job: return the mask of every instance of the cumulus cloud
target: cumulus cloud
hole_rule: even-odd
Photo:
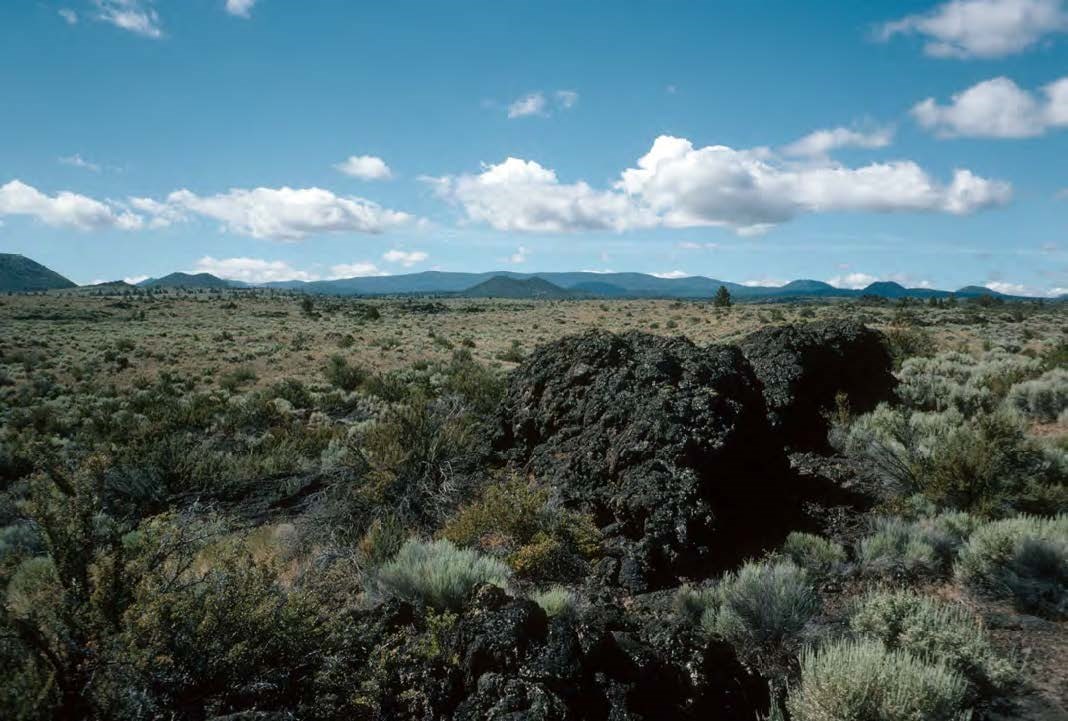
[[[62,8],[57,11],[61,18],[70,25],[78,24],[78,15],[74,10],[67,8]]]
[[[665,279],[675,279],[689,277],[690,274],[680,270],[671,270],[673,271],[658,272],[650,273],[655,277]]]
[[[479,175],[448,176],[433,180],[437,193],[460,206],[471,221],[485,223],[501,231],[562,232],[585,230],[628,230],[656,227],[723,226],[743,235],[762,233],[801,214],[833,212],[938,212],[963,215],[1010,201],[1011,185],[983,178],[959,168],[948,184],[939,183],[913,161],[876,162],[856,169],[832,162],[796,167],[783,163],[766,149],[738,150],[725,146],[694,147],[688,139],[660,135],[634,168],[625,169],[610,190],[596,190],[585,182],[561,183],[554,172],[533,161],[510,157],[497,165],[485,165]]]
[[[241,281],[253,284],[290,280],[312,281],[320,278],[315,274],[299,270],[280,260],[271,261],[257,258],[239,257],[217,259],[206,255],[198,260],[193,272],[206,272],[221,278]]]
[[[529,250],[525,247],[521,245],[516,250],[516,252],[509,256],[508,262],[512,264],[522,264],[527,262],[529,255]]]
[[[827,283],[838,288],[855,289],[862,289],[877,281],[877,277],[869,274],[858,272],[840,275],[827,279]]]
[[[331,279],[371,276],[379,276],[390,275],[369,262],[358,262],[349,264],[340,264],[331,266]]]
[[[784,148],[782,152],[793,156],[822,157],[837,149],[850,147],[868,149],[885,148],[893,141],[894,129],[889,127],[865,131],[841,127],[831,129],[823,129],[812,132]]]
[[[1068,11],[1063,0],[953,0],[936,7],[930,12],[908,16],[881,26],[876,33],[883,41],[900,34],[918,34],[925,39],[925,52],[931,56],[943,58],[995,58],[1019,53],[1033,46],[1047,36],[1068,31]]]
[[[379,157],[367,155],[355,156],[355,155],[334,166],[338,171],[350,176],[365,180],[382,180],[392,178],[392,172],[388,165]]]
[[[86,160],[79,154],[75,153],[74,155],[68,156],[62,156],[58,158],[58,163],[80,168],[94,172],[100,172],[100,166]]]
[[[170,193],[165,204],[174,212],[188,212],[219,221],[228,231],[246,236],[286,241],[300,240],[311,234],[337,232],[379,233],[411,221],[412,217],[405,213],[386,209],[373,202],[357,197],[336,195],[330,191],[318,188],[295,189],[286,187],[276,189],[261,187],[252,189],[233,189],[226,193],[203,197],[185,189]]]
[[[397,249],[392,249],[383,254],[382,259],[387,262],[394,263],[399,263],[405,267],[409,267],[418,263],[426,261],[429,257],[428,253],[421,251],[405,251]]]
[[[1042,87],[1038,94],[1020,88],[1009,78],[999,77],[981,82],[953,96],[950,103],[941,106],[934,98],[928,98],[913,107],[911,113],[920,125],[944,137],[1022,138],[1039,136],[1052,129],[1068,126],[1068,76]]]
[[[145,275],[126,276],[122,280],[127,283],[131,285],[136,285],[148,279],[151,276]]]
[[[252,9],[258,0],[226,0],[225,7],[226,11],[232,15],[244,18],[249,18]]]
[[[1032,295],[1038,295],[1026,286],[1022,284],[1000,281],[986,282],[985,287],[996,292],[1008,295],[1015,295],[1019,296]]]
[[[535,91],[527,94],[517,99],[508,105],[508,118],[512,119],[533,116],[549,117],[554,110],[567,110],[573,108],[579,100],[579,94],[572,90],[557,90],[550,96],[541,91]]]
[[[92,0],[97,10],[97,19],[142,36],[157,39],[163,36],[162,27],[158,13],[152,6],[153,0]]]
[[[618,192],[593,190],[587,183],[561,184],[554,172],[535,162],[510,157],[497,165],[484,165],[483,172],[477,175],[449,176],[433,180],[436,191],[440,196],[461,206],[470,221],[485,223],[500,231],[563,232],[578,230],[625,230],[637,227],[651,227],[656,224],[656,218],[651,212],[641,209],[629,198]]]
[[[32,217],[51,226],[85,230],[113,229],[128,230],[140,229],[145,224],[142,217],[112,203],[103,202],[81,195],[65,191],[50,196],[18,180],[13,180],[0,187],[0,217],[7,215],[20,215]]]

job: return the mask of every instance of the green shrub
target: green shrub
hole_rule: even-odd
[[[947,603],[910,591],[874,591],[859,601],[850,619],[850,627],[856,635],[882,642],[888,649],[905,651],[927,662],[942,664],[962,674],[970,683],[974,692],[985,697],[1004,695],[1019,677],[1012,663],[995,652],[985,631],[978,619],[961,606]]]
[[[989,352],[978,358],[957,352],[946,352],[930,358],[915,358],[905,361],[898,374],[900,380],[898,395],[906,405],[916,410],[933,411],[955,410],[966,416],[994,410],[1013,384],[1041,373],[1041,361],[1023,356],[1000,351]]]
[[[376,590],[410,602],[423,604],[438,610],[459,610],[473,590],[482,585],[489,584],[506,587],[512,573],[504,563],[471,550],[458,548],[445,539],[429,543],[411,538],[398,552],[394,558],[381,566],[373,575],[373,583]]]
[[[223,375],[219,382],[220,387],[231,392],[233,392],[250,383],[254,383],[257,379],[257,374],[252,368],[245,366],[241,366],[230,371]]]
[[[856,558],[859,570],[864,574],[874,576],[916,577],[941,574],[945,569],[945,564],[925,530],[913,523],[897,518],[881,518],[876,521],[874,531],[860,541],[856,549]]]
[[[727,574],[717,586],[716,606],[708,608],[702,618],[702,625],[709,634],[729,642],[741,657],[766,670],[778,668],[800,643],[802,631],[821,609],[821,603],[805,571],[789,561],[771,563],[747,562],[738,572]]]
[[[1068,615],[1068,515],[1063,514],[1054,518],[1023,516],[992,522],[978,528],[961,551],[955,567],[956,578],[966,588],[981,595],[1010,599],[1023,610],[1059,616]]]
[[[846,560],[846,554],[844,549],[841,545],[812,534],[799,532],[793,532],[788,535],[780,551],[791,559],[796,565],[806,570],[815,578],[825,577],[838,571]]]
[[[676,590],[672,600],[672,607],[677,618],[690,625],[696,626],[700,624],[705,613],[708,609],[717,607],[717,590],[713,587],[701,586],[695,587],[688,584],[684,584]]]
[[[891,489],[902,495],[920,493],[939,507],[964,510],[986,516],[999,516],[1013,511],[1048,508],[1048,502],[1063,503],[1064,467],[1063,453],[1046,449],[1028,436],[1018,418],[1007,412],[981,413],[968,419],[955,410],[936,412],[914,412],[884,406],[857,419],[846,429],[837,427],[832,435],[832,442],[844,453],[870,469]]]
[[[367,376],[366,370],[356,364],[350,364],[343,355],[335,354],[330,357],[324,367],[323,373],[327,381],[336,387],[346,391],[352,391],[356,389],[363,383]]]
[[[486,487],[476,501],[462,508],[442,529],[441,536],[461,546],[473,546],[506,554],[509,565],[521,577],[542,580],[573,580],[579,575],[585,566],[584,560],[596,556],[600,547],[599,533],[590,516],[550,505],[548,489],[521,479],[512,480]]]
[[[1010,405],[1029,419],[1047,423],[1056,421],[1059,415],[1068,409],[1068,370],[1057,368],[1046,373],[1036,379],[1016,384],[1010,390],[1007,400]]]
[[[965,681],[959,674],[940,665],[927,663],[906,652],[889,650],[877,641],[841,640],[815,650],[806,650],[800,657],[801,670],[799,683],[789,691],[787,707],[794,721],[967,721],[971,714],[965,709],[967,689]]]
[[[564,587],[556,586],[549,589],[535,593],[532,598],[545,612],[548,617],[566,617],[574,615],[577,608],[578,598],[575,593]]]

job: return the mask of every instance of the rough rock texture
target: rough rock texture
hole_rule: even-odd
[[[512,375],[501,413],[496,447],[505,458],[550,485],[567,506],[593,513],[604,535],[609,558],[598,567],[599,583],[617,584],[635,592],[676,584],[683,575],[703,575],[758,549],[784,526],[771,517],[791,506],[789,474],[782,448],[771,433],[759,382],[739,349],[725,345],[700,349],[684,338],[667,338],[635,332],[622,335],[593,331],[557,341],[536,350]]]
[[[836,395],[840,392],[847,394],[851,411],[858,413],[870,411],[880,402],[892,399],[896,383],[892,373],[892,361],[881,333],[855,321],[836,320],[767,328],[757,331],[743,339],[740,346],[762,384],[771,423],[786,444],[797,449],[826,450],[828,425],[824,414],[834,408]]]
[[[475,668],[462,661],[465,695],[452,716],[455,720],[563,721],[583,719],[654,719],[751,720],[769,704],[765,682],[743,669],[728,646],[705,641],[689,625],[678,622],[671,609],[671,592],[651,594],[633,601],[629,610],[612,603],[587,606],[577,616],[547,619],[541,609],[524,599],[513,598],[498,589],[482,589],[464,616],[455,643],[459,659],[479,658]]]

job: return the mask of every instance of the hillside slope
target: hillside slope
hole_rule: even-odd
[[[20,254],[0,254],[0,291],[34,291],[77,287],[75,283],[52,270]]]

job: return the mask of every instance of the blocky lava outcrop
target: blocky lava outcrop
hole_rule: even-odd
[[[773,517],[790,509],[792,489],[783,450],[769,425],[761,385],[740,349],[726,345],[699,348],[685,338],[667,338],[636,332],[619,335],[594,330],[540,347],[513,372],[502,408],[496,447],[506,460],[548,484],[566,506],[592,513],[604,533],[608,558],[600,565],[601,581],[637,592],[676,584],[680,577],[705,574],[759,549],[780,524]]]
[[[784,444],[799,450],[828,450],[826,413],[835,407],[837,393],[846,393],[851,411],[858,413],[869,412],[879,403],[893,398],[896,381],[892,373],[892,360],[881,333],[855,321],[835,320],[760,329],[743,339],[739,345],[762,384],[770,422]]]

